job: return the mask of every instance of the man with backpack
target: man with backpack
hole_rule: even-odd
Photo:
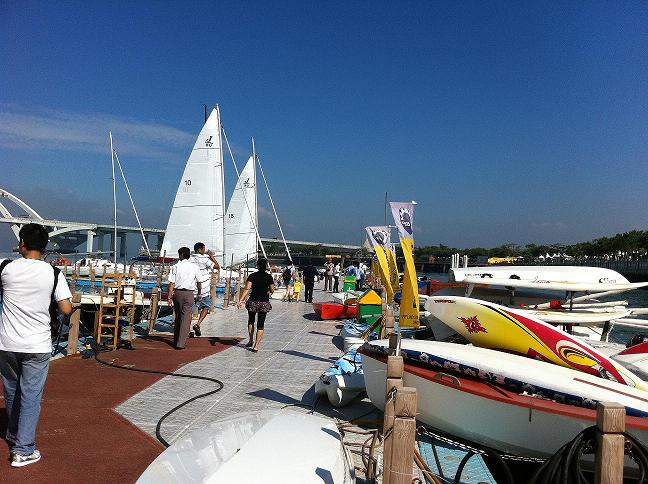
[[[49,236],[47,230],[41,225],[29,222],[19,230],[19,251],[23,258],[16,260],[4,260],[0,265],[0,281],[2,289],[2,310],[0,314],[0,373],[2,377],[7,421],[6,439],[10,447],[12,467],[21,467],[37,462],[42,457],[35,445],[35,435],[40,413],[40,404],[47,375],[52,348],[50,326],[52,322],[50,307],[53,300],[61,312],[67,315],[72,313],[71,294],[65,279],[59,270],[40,260],[48,242]]]

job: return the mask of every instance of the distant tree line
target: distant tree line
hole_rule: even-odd
[[[449,257],[455,253],[466,254],[469,258],[478,257],[513,257],[520,256],[526,258],[536,258],[540,256],[557,254],[570,256],[579,258],[584,257],[620,257],[629,258],[644,257],[648,252],[648,231],[634,230],[610,237],[603,237],[587,242],[582,242],[570,245],[560,244],[539,245],[535,244],[529,244],[522,246],[511,243],[492,248],[485,248],[481,247],[460,249],[444,245],[419,247],[415,248],[415,258],[419,259],[432,257],[441,259]]]

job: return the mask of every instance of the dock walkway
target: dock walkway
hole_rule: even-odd
[[[216,394],[200,399],[177,411],[164,421],[161,430],[162,436],[171,443],[187,432],[204,427],[208,423],[234,414],[290,405],[310,407],[315,403],[314,384],[319,375],[342,355],[333,342],[341,327],[338,321],[317,321],[311,305],[303,302],[290,303],[272,300],[273,309],[268,315],[265,326],[266,332],[259,353],[254,353],[244,346],[247,339],[247,312],[233,307],[210,314],[202,324],[202,338],[218,337],[222,338],[235,337],[244,338],[238,345],[185,365],[177,372],[217,378],[224,383],[224,388]],[[115,410],[146,433],[154,436],[156,424],[162,415],[183,401],[197,394],[206,392],[215,387],[212,383],[168,376],[163,378],[118,406]],[[325,398],[317,402],[314,412],[346,421],[362,416],[376,417],[378,413],[368,399],[358,399],[346,407],[335,410]],[[329,299],[324,291],[315,289],[314,301]],[[193,340],[188,340],[189,347]]]

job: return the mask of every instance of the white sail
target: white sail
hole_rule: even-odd
[[[244,263],[249,259],[254,259],[257,255],[257,237],[256,233],[257,223],[256,179],[255,162],[252,155],[241,172],[227,209],[225,220],[225,234],[226,246],[225,265],[229,266],[232,262],[233,255],[233,265]]]
[[[217,106],[212,111],[198,137],[187,161],[171,211],[160,253],[169,257],[177,257],[178,248],[185,246],[192,250],[195,242],[203,242],[207,248],[213,250],[217,258],[221,260],[224,253],[224,181],[220,113]]]

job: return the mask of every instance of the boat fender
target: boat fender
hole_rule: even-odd
[[[552,300],[551,302],[550,300],[549,307],[551,309],[563,309],[563,307],[560,300]]]

